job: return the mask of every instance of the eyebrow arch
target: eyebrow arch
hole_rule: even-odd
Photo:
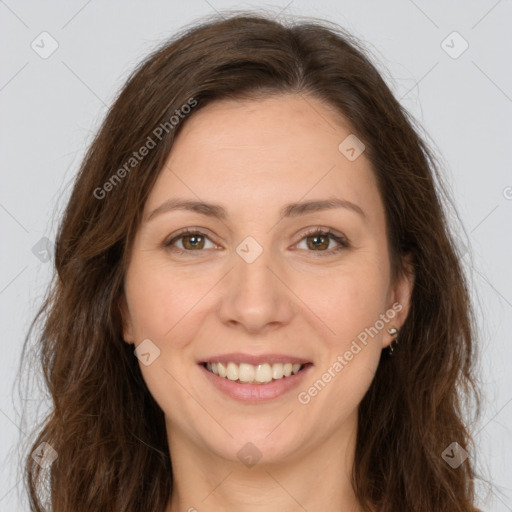
[[[295,217],[307,214],[337,208],[346,208],[362,216],[364,220],[368,220],[365,212],[357,205],[349,201],[337,198],[332,198],[323,200],[314,200],[287,204],[280,210],[280,218]],[[228,217],[226,210],[221,206],[217,204],[179,198],[172,198],[163,203],[151,212],[145,222],[149,222],[153,218],[166,212],[179,210],[192,211],[207,216],[222,220],[226,220]]]

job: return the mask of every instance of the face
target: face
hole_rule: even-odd
[[[124,340],[139,347],[140,367],[149,390],[165,414],[168,434],[184,438],[203,453],[237,462],[241,448],[252,442],[263,460],[274,462],[300,456],[354,430],[358,406],[372,382],[382,350],[393,340],[387,329],[401,326],[407,313],[412,281],[391,281],[384,208],[371,167],[364,152],[359,156],[351,138],[339,147],[352,131],[332,109],[311,96],[285,95],[259,100],[222,100],[204,107],[187,120],[146,203],[143,222],[138,229],[125,279]],[[186,201],[212,205],[184,207]]]

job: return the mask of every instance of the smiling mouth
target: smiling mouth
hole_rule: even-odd
[[[307,367],[312,365],[312,363],[301,364],[297,363],[277,363],[271,364],[267,363],[256,365],[245,363],[237,364],[233,362],[224,363],[218,362],[201,363],[208,371],[222,378],[241,384],[267,384],[274,381],[286,379],[292,377],[302,371]]]

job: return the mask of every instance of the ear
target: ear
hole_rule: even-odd
[[[118,306],[121,316],[122,321],[123,337],[124,341],[129,344],[134,344],[133,329],[130,315],[126,298],[124,293],[122,293],[119,298],[118,302]]]
[[[415,276],[414,267],[412,261],[412,254],[408,253],[403,258],[404,271],[398,276],[396,281],[392,286],[390,290],[387,311],[394,311],[395,315],[387,324],[386,329],[394,327],[400,330],[404,324],[410,310],[412,293],[414,288]],[[383,337],[383,348],[389,346],[395,337],[387,332],[386,330]]]

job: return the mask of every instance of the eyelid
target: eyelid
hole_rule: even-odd
[[[317,233],[323,233],[327,235],[331,235],[334,238],[339,238],[348,244],[349,242],[347,237],[343,233],[335,231],[335,230],[326,226],[322,226],[318,225],[308,229],[308,231],[302,233],[301,240],[306,237],[310,236]]]
[[[202,228],[195,228],[185,228],[181,230],[167,238],[163,246],[172,248],[172,243],[187,235],[191,236],[196,235],[202,236],[208,239],[217,246],[218,244],[212,240],[209,230]],[[189,253],[194,252],[204,252],[204,250],[196,251],[186,251],[182,249],[176,248],[177,251],[185,252]]]
[[[306,250],[306,252],[313,253],[317,253],[316,256],[331,255],[340,250],[348,248],[351,244],[347,237],[343,234],[334,230],[331,228],[318,225],[310,228],[306,232],[302,233],[301,238],[293,245],[295,246],[302,242],[305,238],[317,234],[321,236],[326,236],[335,241],[338,245],[337,247],[323,251]],[[191,236],[196,235],[202,236],[208,239],[213,243],[218,246],[211,238],[209,231],[205,228],[185,228],[172,235],[168,240],[164,242],[164,246],[176,252],[190,254],[196,252],[200,253],[205,252],[205,249],[195,251],[193,250],[186,250],[171,246],[172,244],[181,238],[187,235]]]
[[[315,235],[325,236],[335,241],[338,245],[337,247],[323,251],[305,251],[307,252],[315,254],[315,252],[317,256],[327,256],[332,255],[343,249],[349,248],[351,244],[347,237],[343,234],[332,229],[332,228],[320,226],[315,226],[302,234],[300,240],[294,245],[297,245],[302,242],[305,238]]]

